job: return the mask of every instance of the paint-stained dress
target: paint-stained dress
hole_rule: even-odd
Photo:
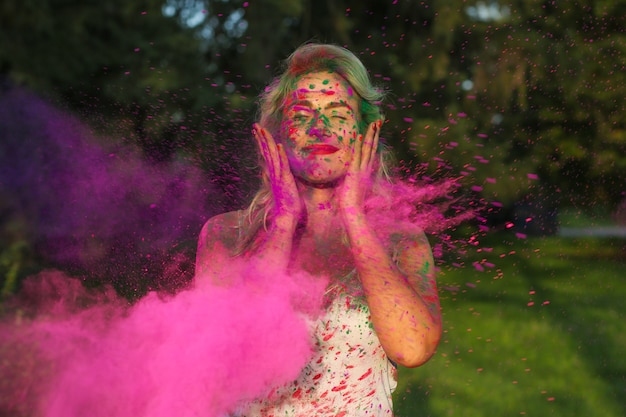
[[[266,399],[249,404],[235,416],[249,417],[303,417],[322,416],[345,417],[376,416],[393,416],[391,395],[397,384],[396,369],[389,361],[375,333],[371,322],[370,313],[363,296],[354,295],[343,286],[334,289],[334,296],[325,312],[316,322],[315,335],[317,339],[315,356],[302,371],[298,379],[291,384],[274,390]],[[349,278],[356,281],[355,275],[351,274]]]

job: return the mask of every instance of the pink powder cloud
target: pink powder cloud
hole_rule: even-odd
[[[289,276],[273,273],[260,276],[245,270],[233,287],[216,287],[201,282],[192,289],[164,299],[152,293],[133,306],[124,308],[120,299],[99,299],[90,307],[77,311],[76,301],[89,298],[73,285],[74,280],[59,272],[46,272],[37,277],[34,291],[54,291],[65,294],[38,310],[37,321],[3,324],[0,349],[10,357],[15,367],[33,360],[38,362],[37,368],[45,371],[39,377],[13,369],[13,375],[22,375],[11,384],[2,386],[0,409],[11,410],[28,407],[33,414],[48,417],[97,416],[138,417],[194,416],[198,415],[219,416],[236,407],[238,403],[266,394],[272,387],[295,379],[310,357],[314,341],[309,333],[314,311],[319,311],[326,282],[306,275]],[[29,393],[30,405],[10,403],[20,391]]]

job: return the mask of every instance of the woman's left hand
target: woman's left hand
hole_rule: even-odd
[[[371,174],[377,162],[377,158],[376,151],[378,146],[380,130],[383,121],[379,120],[369,125],[365,136],[359,135],[355,141],[352,158],[348,170],[338,191],[338,202],[340,211],[344,217],[348,217],[357,216],[363,214],[364,208],[364,202],[367,191],[371,186]]]

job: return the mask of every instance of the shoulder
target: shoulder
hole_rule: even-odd
[[[207,245],[208,246],[214,246],[215,243],[219,242],[228,249],[233,249],[236,244],[242,223],[243,215],[243,211],[239,210],[219,214],[210,218],[204,225],[201,230],[199,237],[199,246]]]
[[[418,230],[415,229],[411,230],[396,230],[389,234],[388,241],[395,252],[407,248],[417,248],[430,251],[430,246],[429,241],[424,231],[420,229]]]
[[[196,255],[196,269],[195,273],[197,277],[203,277],[203,281],[209,282],[222,285],[228,281],[226,278],[232,266],[232,257],[237,245],[239,236],[241,219],[243,219],[243,212],[239,211],[234,211],[217,215],[209,219],[203,226],[198,239],[198,243]]]
[[[223,213],[216,215],[208,219],[208,220],[204,225],[202,231],[212,230],[221,230],[238,228],[241,220],[244,214],[242,210],[237,210]]]
[[[397,232],[393,233],[389,236],[389,240],[391,247],[392,256],[397,265],[402,269],[413,271],[419,270],[423,274],[431,274],[434,267],[434,261],[431,246],[425,233],[421,230],[417,231],[414,230],[409,232]]]

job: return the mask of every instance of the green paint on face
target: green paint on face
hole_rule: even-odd
[[[309,86],[309,90],[310,88],[311,90],[315,88],[315,84],[310,84]]]
[[[323,81],[323,84],[326,85],[329,83],[329,79],[328,81],[327,79]]]
[[[322,122],[323,123],[325,127],[330,127],[331,125],[330,119],[326,116],[322,114],[319,117]]]

